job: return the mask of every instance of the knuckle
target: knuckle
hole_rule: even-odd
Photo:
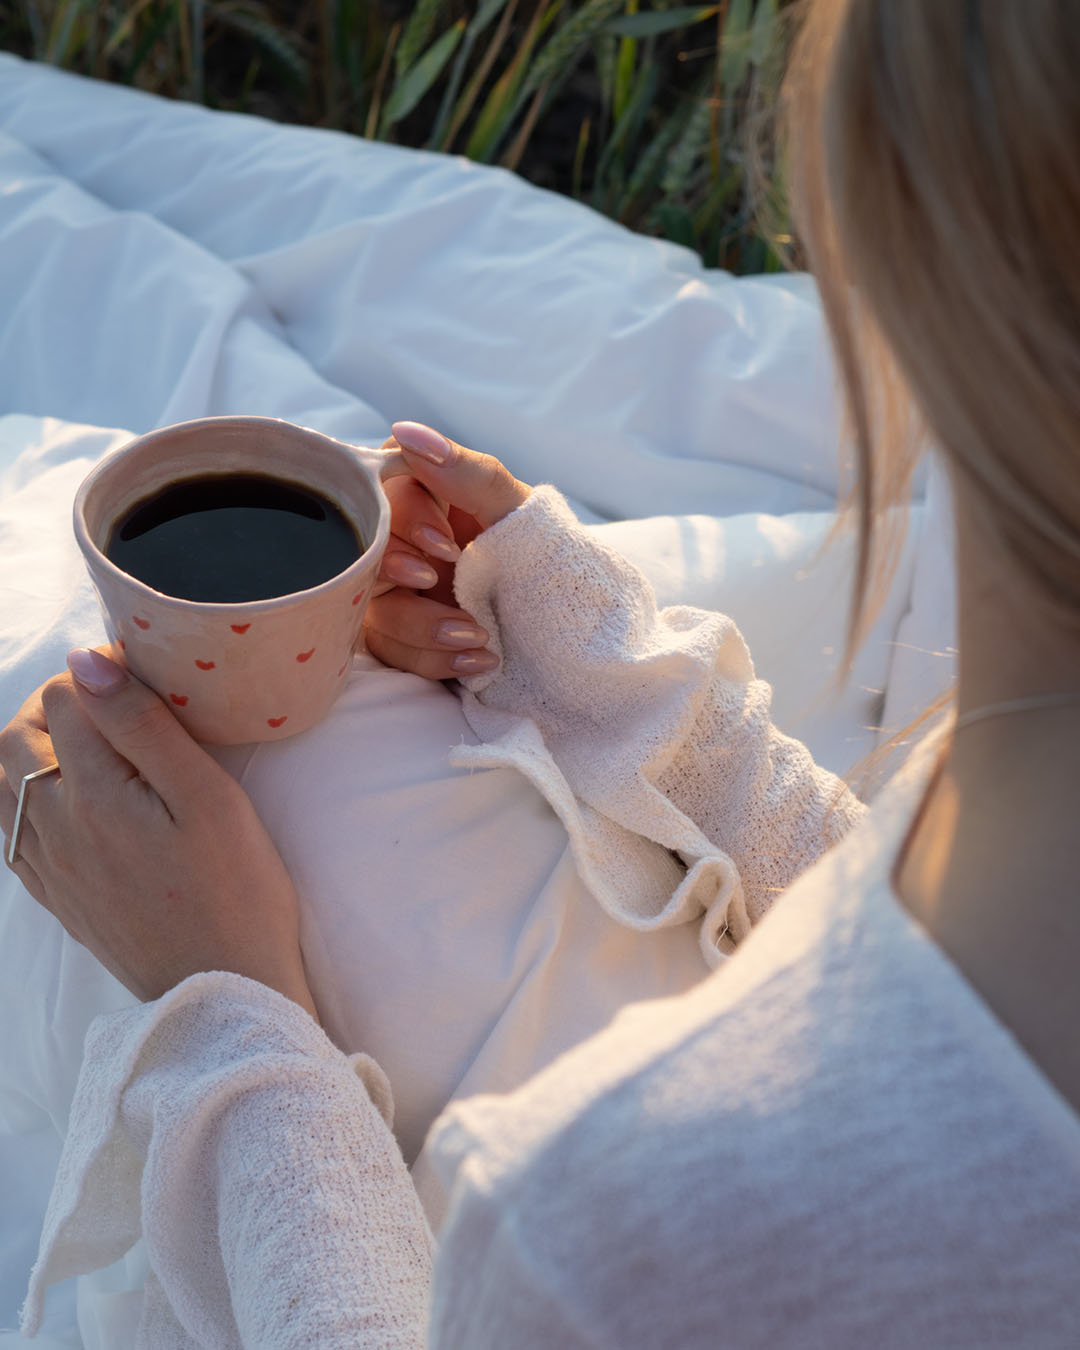
[[[495,456],[485,453],[481,453],[477,464],[478,476],[484,488],[488,490],[495,490],[501,486],[504,476],[508,476],[508,472],[500,460]]]
[[[41,702],[47,717],[68,705],[72,700],[73,696],[70,676],[60,674],[49,679],[41,688]]]
[[[171,731],[171,716],[163,705],[156,699],[152,701],[141,701],[136,705],[127,710],[123,724],[123,734],[125,743],[134,749],[151,748],[159,744]]]

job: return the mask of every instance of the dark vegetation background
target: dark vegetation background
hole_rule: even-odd
[[[777,270],[787,245],[786,215],[769,153],[751,154],[752,109],[768,106],[782,67],[789,0],[724,0],[692,6],[655,0],[387,0],[0,0],[0,48],[79,72],[182,99],[469,157],[513,169],[535,184],[578,198],[632,228],[695,248],[707,263],[742,273]]]

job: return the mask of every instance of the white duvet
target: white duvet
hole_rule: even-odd
[[[886,606],[841,698],[826,696],[842,641],[851,555],[844,540],[818,561],[837,495],[837,431],[825,340],[812,282],[803,277],[736,280],[704,269],[690,252],[640,236],[501,171],[341,136],[215,113],[59,74],[0,54],[0,724],[62,661],[70,644],[102,640],[100,620],[69,534],[70,497],[89,465],[128,434],[186,418],[237,411],[282,416],[357,442],[379,444],[394,418],[427,420],[468,444],[499,454],[522,479],[554,483],[653,579],[662,600],[719,608],[735,616],[774,695],[775,720],[843,773],[950,682],[953,611],[947,497],[936,471],[918,481],[907,544]],[[583,903],[559,824],[525,781],[505,770],[467,775],[446,767],[446,749],[467,734],[453,694],[359,658],[344,699],[321,729],[273,747],[219,752],[250,792],[301,885],[306,941],[336,1038],[381,1060],[394,1085],[403,1148],[415,1155],[428,1120],[452,1094],[511,1083],[605,1020],[621,1000],[683,987],[702,973],[693,932],[646,940],[617,929]],[[89,1019],[129,998],[7,875],[0,879],[0,1347],[16,1343],[15,1326]],[[41,1345],[110,1350],[129,1344],[139,1305],[140,1251],[115,1267],[54,1290]]]

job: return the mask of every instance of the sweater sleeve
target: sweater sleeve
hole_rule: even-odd
[[[425,1344],[433,1244],[419,1201],[383,1112],[390,1113],[389,1084],[372,1060],[339,1052],[305,1011],[258,983],[221,972],[191,977],[156,1002],[99,1018],[91,1028],[67,1137],[23,1314],[24,1334],[38,1330],[46,1286],[114,1262],[143,1234],[151,1270],[137,1344],[143,1350],[214,1345],[246,1350],[295,1350],[317,1344],[325,1350],[415,1350]]]
[[[774,897],[848,831],[866,809],[839,778],[816,765],[806,747],[771,724],[771,688],[756,676],[747,646],[731,618],[684,605],[658,610],[650,583],[632,564],[581,526],[555,488],[539,487],[522,507],[476,538],[458,564],[458,601],[491,630],[503,663],[495,673],[466,680],[465,714],[482,742],[509,742],[529,722],[583,813],[568,825],[585,873],[598,856],[609,879],[620,871],[617,830],[649,841],[676,856],[689,871],[711,858],[721,903],[700,899],[698,910],[707,910],[702,942],[707,957],[718,936],[737,939],[768,910]],[[613,894],[610,884],[599,882],[605,907],[638,927],[647,927],[642,901]],[[687,904],[659,904],[651,899],[654,923],[685,921]]]

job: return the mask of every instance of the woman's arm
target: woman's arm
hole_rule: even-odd
[[[658,611],[651,585],[636,567],[581,526],[555,489],[539,487],[519,510],[478,537],[458,564],[459,601],[496,633],[501,663],[495,672],[470,679],[466,711],[475,729],[487,738],[506,714],[530,718],[577,797],[606,817],[679,853],[689,865],[711,846],[729,855],[738,869],[749,921],[757,922],[780,891],[845,834],[865,809],[840,779],[816,765],[804,744],[780,732],[771,721],[771,688],[755,676],[751,656],[735,623],[727,616],[681,605]]]
[[[848,831],[865,809],[839,778],[817,766],[805,746],[780,732],[771,722],[771,689],[756,677],[748,650],[734,622],[722,615],[679,605],[659,612],[650,583],[631,563],[581,527],[554,488],[523,491],[497,462],[455,445],[439,464],[430,459],[432,430],[405,423],[394,428],[417,477],[434,497],[463,508],[470,527],[460,539],[471,541],[456,566],[455,589],[460,608],[490,639],[493,670],[464,674],[466,716],[482,741],[509,746],[515,728],[527,720],[538,729],[544,748],[584,812],[579,864],[588,869],[587,853],[612,853],[611,842],[596,843],[608,824],[676,854],[689,869],[712,855],[730,875],[702,886],[730,886],[732,904],[716,907],[717,927],[740,937],[791,881]],[[392,593],[373,605],[372,650],[390,663],[444,677],[455,672],[431,636],[442,609],[434,595]],[[650,925],[644,909],[608,896],[601,902],[639,928]],[[687,908],[674,904],[657,911],[653,900],[654,922],[683,921]],[[406,503],[396,511],[396,528],[407,534],[414,516]]]
[[[389,1087],[377,1066],[365,1057],[345,1058],[299,1006],[251,980],[220,972],[193,976],[155,1002],[97,1019],[91,1029],[67,1138],[24,1313],[24,1329],[31,1334],[39,1327],[45,1288],[57,1280],[108,1264],[143,1235],[150,1267],[139,1346],[229,1345],[251,1350],[299,1350],[316,1344],[328,1350],[417,1350],[425,1344],[433,1242],[399,1149],[376,1103],[389,1115]]]
[[[237,1345],[253,1350],[287,1347],[418,1347],[424,1342],[432,1241],[399,1149],[389,1129],[389,1086],[371,1060],[342,1056],[319,1028],[299,948],[296,897],[290,878],[241,788],[190,738],[156,695],[100,654],[82,651],[69,657],[76,679],[60,676],[36,692],[0,736],[0,827],[10,839],[22,776],[58,761],[61,773],[32,781],[13,868],[32,895],[146,1004],[99,1019],[92,1027],[25,1312],[29,1332],[40,1326],[43,1294],[50,1283],[112,1263],[143,1234],[151,1267],[140,1346]]]

